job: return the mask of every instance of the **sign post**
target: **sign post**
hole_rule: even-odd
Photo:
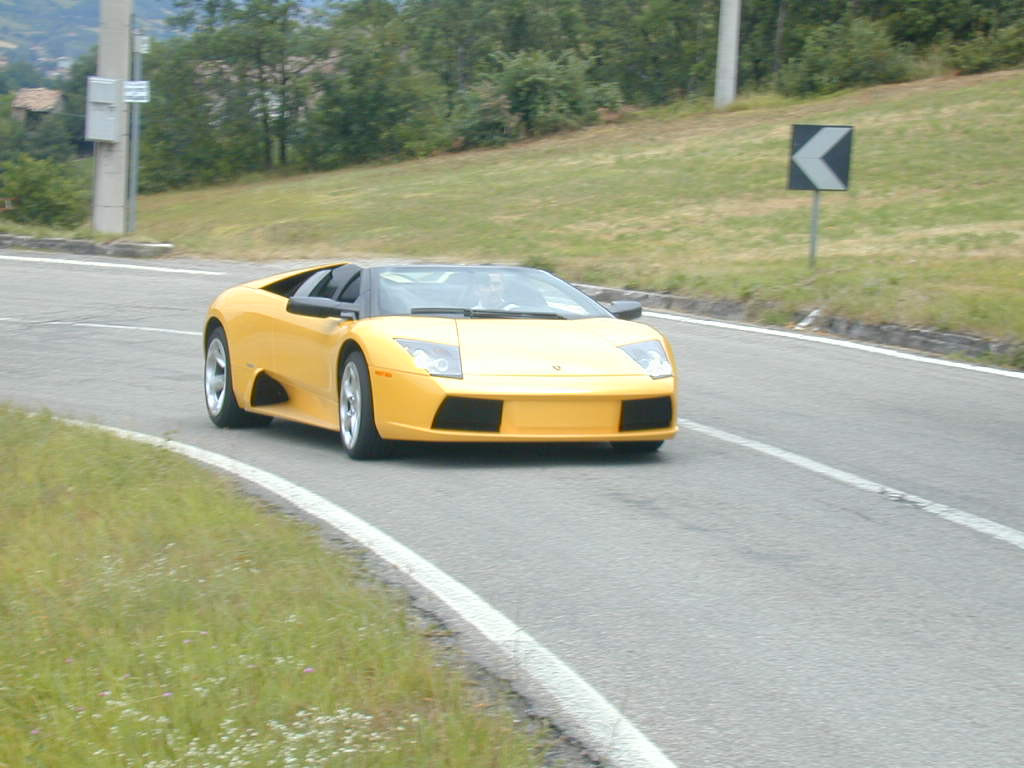
[[[130,144],[131,150],[129,162],[128,197],[126,229],[129,233],[136,230],[139,175],[139,164],[141,121],[140,104],[150,102],[149,82],[142,80],[143,68],[142,55],[149,52],[149,38],[135,30],[133,36],[132,80],[124,81],[124,101],[131,104],[130,125]]]
[[[788,184],[789,189],[814,191],[812,209],[809,266],[813,269],[816,265],[817,239],[820,215],[820,191],[846,191],[849,187],[850,164],[852,150],[853,126],[792,125],[792,132]]]

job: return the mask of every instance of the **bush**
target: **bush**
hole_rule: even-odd
[[[786,95],[805,95],[830,93],[845,88],[903,81],[910,78],[913,72],[913,58],[905,46],[894,44],[881,23],[859,18],[855,18],[815,29],[809,33],[799,56],[789,61],[780,72],[779,89]]]
[[[2,215],[20,223],[39,224],[69,229],[81,224],[89,214],[89,193],[88,179],[71,165],[22,155],[5,166],[0,177],[0,196],[15,198],[15,207]]]
[[[981,34],[964,43],[953,48],[950,57],[950,63],[962,74],[972,74],[1014,67],[1024,63],[1024,23],[996,30],[990,34]]]
[[[507,96],[499,91],[495,83],[485,82],[466,89],[460,94],[452,113],[451,120],[453,133],[457,136],[457,148],[498,146],[522,137],[523,130],[520,117],[512,113]]]
[[[571,52],[556,60],[540,51],[526,51],[511,55],[499,52],[494,57],[498,69],[481,83],[463,93],[453,113],[454,128],[464,147],[497,145],[522,136],[540,136],[597,122],[599,108],[618,109],[622,104],[622,95],[618,85],[611,83],[593,84],[586,78],[592,62]]]
[[[315,95],[303,126],[299,129],[293,147],[307,169],[322,170],[380,159],[424,156],[449,147],[452,138],[446,121],[445,91],[437,75],[419,69],[406,54],[401,39],[396,39],[394,27],[381,27],[367,32],[360,29],[351,30],[343,37],[334,71],[314,75],[312,85]]]
[[[63,162],[71,160],[75,155],[75,139],[69,127],[69,116],[64,114],[47,114],[35,126],[26,131],[24,144],[25,152],[35,158],[52,160],[56,162]]]

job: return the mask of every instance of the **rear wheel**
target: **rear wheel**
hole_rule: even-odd
[[[268,424],[272,418],[262,415],[249,413],[239,406],[233,392],[231,369],[226,336],[222,328],[218,327],[210,333],[207,343],[204,371],[204,386],[206,407],[211,421],[219,427],[231,427],[258,426]]]
[[[339,387],[339,430],[342,443],[349,456],[354,459],[364,459],[379,458],[385,456],[390,452],[391,444],[380,437],[375,424],[372,396],[368,368],[363,353],[357,349],[346,356],[341,367]]]
[[[640,454],[656,452],[664,442],[660,441],[646,441],[612,442],[611,445],[616,452],[623,454]]]

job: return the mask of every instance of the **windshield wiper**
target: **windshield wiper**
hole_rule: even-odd
[[[469,316],[476,318],[516,318],[539,319],[566,319],[564,315],[554,312],[533,311],[512,309],[513,310],[481,309],[471,309]]]
[[[564,315],[554,312],[547,312],[523,310],[507,310],[457,307],[415,307],[410,310],[410,314],[416,315],[425,314],[452,314],[475,318],[515,318],[538,319],[567,319]]]
[[[408,312],[413,315],[428,314],[451,314],[460,315],[466,317],[470,317],[473,310],[462,307],[413,307]]]

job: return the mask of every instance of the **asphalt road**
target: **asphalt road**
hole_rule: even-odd
[[[266,430],[222,431],[209,424],[201,398],[201,329],[206,305],[221,288],[274,271],[278,265],[183,261],[137,262],[0,251],[0,401],[176,439],[264,468],[326,497],[386,532],[478,593],[578,672],[681,768],[690,766],[1019,768],[1024,762],[1024,548],[938,516],[932,508],[872,493],[765,453],[686,428],[655,457],[622,458],[603,446],[407,447],[393,460],[360,464],[346,459],[332,433],[278,422]],[[1003,526],[1012,533],[1024,532],[1024,380],[799,340],[651,318],[670,338],[680,363],[680,413],[685,418]],[[134,264],[190,272],[125,269]]]

